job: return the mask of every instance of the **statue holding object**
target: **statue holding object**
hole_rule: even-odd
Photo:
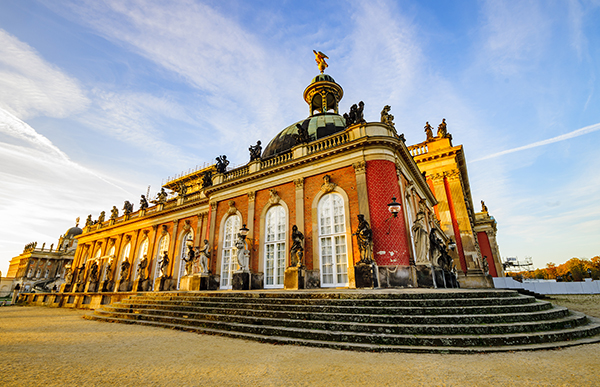
[[[228,161],[226,155],[222,155],[216,158],[216,163],[215,168],[216,166],[217,173],[225,173],[229,164],[229,159]]]
[[[360,262],[364,263],[369,264],[373,263],[372,254],[372,231],[369,224],[365,219],[363,213],[358,215],[359,224],[357,230],[353,235],[356,235],[360,254]]]
[[[262,141],[258,140],[256,145],[252,146],[249,147],[250,157],[250,161],[252,161],[257,160],[261,158],[262,149],[261,142]]]
[[[303,250],[304,237],[303,232],[299,231],[297,225],[293,225],[292,230],[291,237],[292,241],[292,245],[290,250],[291,266],[295,266],[299,267],[303,266],[303,254],[304,248]]]

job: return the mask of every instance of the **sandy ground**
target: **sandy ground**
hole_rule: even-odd
[[[364,386],[600,386],[600,343],[555,350],[468,355],[381,353],[366,353],[293,346],[275,345],[150,327],[89,321],[82,318],[85,311],[78,310],[13,306],[0,309],[0,386],[61,386],[66,385],[89,386],[117,385],[123,386]],[[588,304],[600,318],[599,296],[579,303]],[[555,299],[556,303],[578,303],[572,296],[569,300]]]

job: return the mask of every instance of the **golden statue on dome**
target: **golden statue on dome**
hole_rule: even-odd
[[[328,65],[325,61],[325,59],[329,59],[325,54],[320,51],[317,51],[313,50],[313,51],[315,55],[315,60],[321,73],[324,73],[324,71],[328,66]]]

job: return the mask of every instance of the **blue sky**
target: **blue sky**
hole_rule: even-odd
[[[301,93],[318,71],[311,50],[321,50],[330,57],[328,72],[344,89],[341,111],[363,99],[367,121],[378,121],[382,106],[391,104],[397,128],[411,144],[423,141],[425,120],[436,125],[445,117],[456,144],[464,144],[475,208],[482,198],[497,221],[501,256],[531,256],[537,268],[549,262],[561,263],[575,256],[587,259],[600,254],[600,160],[600,102],[598,72],[600,68],[600,1],[276,1],[43,1],[0,1],[0,270],[6,274],[9,260],[31,241],[54,243],[76,220],[122,204],[126,199],[136,204],[149,187],[153,196],[165,178],[213,161],[216,156],[225,153],[234,165],[248,162],[248,146],[260,139],[265,144],[285,127],[309,115]]]

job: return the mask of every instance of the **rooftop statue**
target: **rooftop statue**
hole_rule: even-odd
[[[116,206],[113,206],[112,210],[111,211],[111,215],[110,219],[116,219],[119,215],[118,213],[119,211]]]
[[[177,191],[178,196],[185,196],[187,192],[188,187],[184,183],[180,181],[175,189],[176,193]]]
[[[164,188],[165,187],[161,187],[161,191],[157,194],[156,200],[154,202],[158,204],[163,204],[166,202],[168,194],[166,192]]]
[[[481,200],[482,212],[486,212],[487,214],[488,210],[488,209],[483,200]]]
[[[445,117],[440,124],[439,124],[437,133],[437,137],[444,138],[448,137],[447,126],[445,119]]]
[[[430,122],[426,122],[426,124],[424,127],[427,138],[425,139],[429,140],[433,139],[433,131],[432,133],[433,127],[428,123]]]
[[[381,123],[383,123],[392,127],[396,126],[395,125],[393,121],[394,120],[394,116],[388,113],[391,109],[391,105],[386,105],[381,112]]]
[[[98,223],[101,223],[105,221],[105,211],[101,211],[101,212],[98,219]]]
[[[133,203],[132,205],[129,201],[125,201],[124,203],[123,212],[124,210],[124,215],[127,215],[133,212]]]
[[[261,146],[261,142],[262,141],[258,140],[256,145],[252,146],[249,147],[250,157],[250,161],[256,160],[261,158],[262,147]]]
[[[141,195],[140,204],[140,210],[144,210],[148,208],[149,204],[145,196],[146,195]]]
[[[353,104],[350,109],[350,113],[345,113],[343,116],[346,122],[346,127],[350,126],[354,124],[364,123],[366,122],[364,118],[363,112],[364,108],[364,103],[365,102],[361,101],[357,104]]]
[[[293,137],[295,141],[295,144],[307,143],[310,141],[310,137],[307,129],[305,129],[302,125],[298,124],[296,124],[297,129],[298,133],[293,134]]]
[[[216,158],[216,167],[217,173],[225,173],[228,165],[229,165],[229,159],[228,161],[226,155],[223,155]]]
[[[315,60],[321,73],[324,73],[324,71],[328,66],[328,65],[325,61],[325,59],[329,59],[325,54],[320,51],[318,51],[312,50],[315,55]]]

